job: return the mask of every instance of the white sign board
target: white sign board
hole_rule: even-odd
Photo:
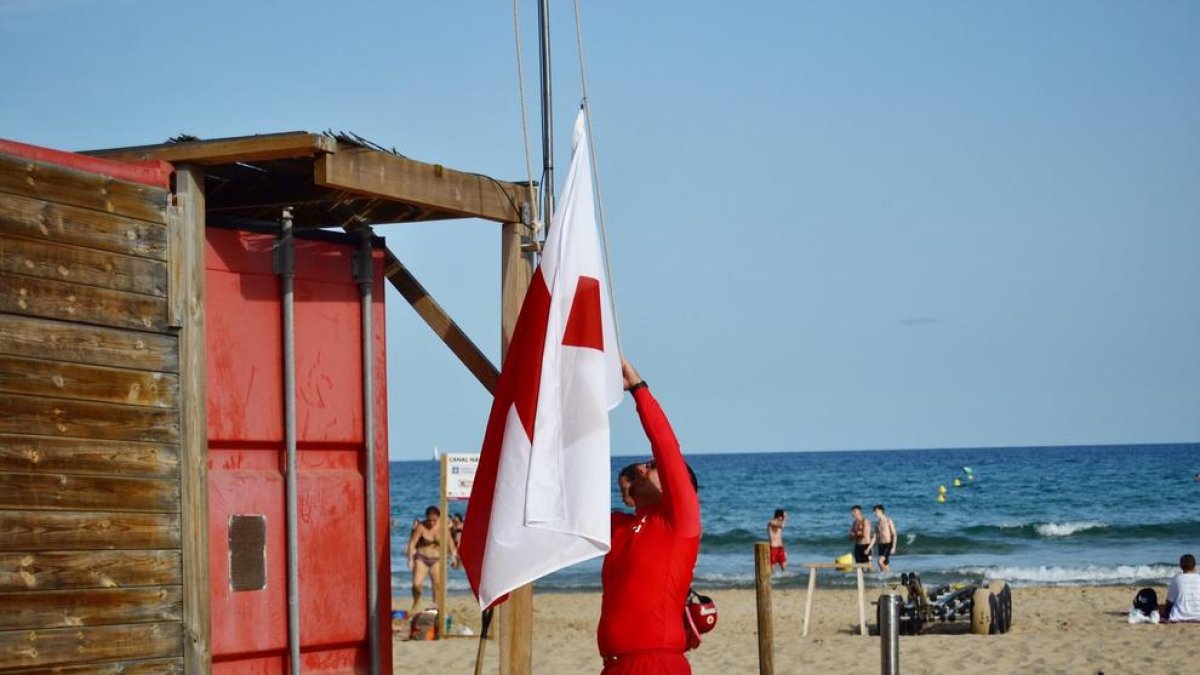
[[[445,454],[447,470],[446,485],[446,496],[448,500],[464,501],[469,499],[479,459],[479,454]]]

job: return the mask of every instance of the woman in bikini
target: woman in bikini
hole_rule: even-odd
[[[425,577],[429,577],[431,581],[431,588],[436,592],[439,576],[438,562],[439,558],[441,517],[440,510],[433,505],[425,510],[425,519],[415,521],[407,548],[408,567],[412,570],[412,595],[413,601],[411,613],[416,613],[419,609]],[[453,566],[458,567],[459,561],[457,548],[452,537],[447,542],[448,555]]]

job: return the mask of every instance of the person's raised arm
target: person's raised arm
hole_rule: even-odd
[[[650,393],[645,382],[631,365],[623,359],[622,363],[625,386],[633,395],[641,422],[649,440],[656,464],[663,495],[662,504],[670,524],[677,536],[687,538],[700,536],[701,527],[698,498],[682,455],[679,443],[668,420],[658,403]]]

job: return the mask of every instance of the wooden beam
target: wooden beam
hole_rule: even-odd
[[[175,374],[77,364],[31,358],[14,357],[0,354],[0,392],[31,395],[51,395],[64,398],[165,408],[179,408],[178,378]]]
[[[0,194],[0,233],[45,241],[58,245],[65,244],[163,261],[167,256],[166,227],[161,223],[153,223],[106,212],[59,204],[12,194]]]
[[[0,509],[72,510],[89,511],[171,513],[180,511],[180,497],[178,481],[170,479],[75,475],[46,473],[12,473],[0,472]]]
[[[490,393],[494,393],[499,375],[498,370],[457,324],[416,279],[389,249],[386,254],[384,274],[387,278],[435,333]]]
[[[96,588],[181,585],[181,553],[177,550],[96,550],[98,551],[0,552],[0,593]]]
[[[180,622],[182,611],[182,592],[179,586],[157,587],[74,590],[0,594],[0,630],[23,630],[156,622]]]
[[[66,246],[56,242],[31,240],[6,236],[0,233],[0,274],[18,274],[47,279],[53,279],[148,295],[165,296],[167,283],[166,265],[159,261],[85,248]]]
[[[50,666],[40,668],[11,671],[7,675],[178,675],[184,673],[183,658],[135,660]]]
[[[162,298],[55,280],[7,274],[1,274],[0,279],[0,312],[75,322],[81,322],[111,327],[161,332],[166,327],[168,303]]]
[[[522,235],[526,228],[518,222],[508,222],[503,225],[501,232],[501,259],[502,320],[501,331],[502,359],[508,348],[525,295],[532,280],[534,271],[532,256],[522,250]],[[500,609],[500,675],[532,675],[533,635],[533,585],[529,584],[514,590]]]
[[[27,631],[22,630],[0,631],[0,671],[63,664],[88,664],[100,661],[129,659],[171,658],[180,652],[181,626],[178,622],[136,624],[117,626],[78,627]]]
[[[180,545],[180,515],[173,514],[35,511],[0,511],[0,540],[6,541],[6,550],[19,551],[91,550],[100,549],[177,549]]]
[[[145,443],[133,441],[105,441],[89,438],[62,438],[9,434],[0,434],[0,471],[11,471],[35,473],[57,473],[81,475],[113,475],[135,477],[177,478],[179,473],[178,445],[173,443]]]
[[[125,216],[158,223],[164,223],[168,196],[167,190],[142,184],[121,181],[109,177],[51,164],[0,154],[0,192],[110,213],[119,213]]]
[[[80,154],[127,162],[151,159],[157,159],[177,163],[188,163],[200,165],[215,165],[239,162],[255,162],[311,156],[321,153],[337,153],[337,143],[335,139],[324,135],[305,132],[287,132],[285,133],[203,140],[198,141],[84,151]]]
[[[151,371],[178,372],[177,340],[174,336],[136,331],[92,326],[64,321],[0,314],[0,353],[21,356],[36,357],[70,362],[129,368]]]
[[[110,440],[143,441],[172,443],[179,441],[180,423],[178,410],[70,400],[38,396],[15,395],[0,393],[0,410],[6,411],[0,417],[0,434],[26,434],[59,437],[90,438]]]
[[[175,294],[182,325],[179,334],[181,410],[180,416],[183,574],[184,578],[184,657],[187,673],[208,674],[212,669],[208,510],[207,461],[208,442],[207,427],[205,308],[205,270],[204,259],[206,244],[204,169],[193,165],[179,165],[176,174],[177,211],[172,224],[181,230],[174,253],[179,256],[175,263],[178,285],[168,292]]]
[[[476,217],[499,222],[516,222],[521,220],[521,203],[531,201],[531,188],[514,183],[499,181],[482,175],[458,171],[371,149],[346,149],[337,153],[320,156],[314,164],[314,181],[319,185],[417,205],[436,210],[456,213],[464,217]]]

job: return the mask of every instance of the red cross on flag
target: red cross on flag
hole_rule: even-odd
[[[462,563],[482,609],[498,603],[512,590],[565,567],[607,553],[610,543],[610,460],[609,411],[621,401],[623,381],[602,252],[596,224],[589,153],[582,111],[575,122],[571,162],[562,196],[553,216],[541,260],[524,300],[504,362],[486,430],[460,545]]]

